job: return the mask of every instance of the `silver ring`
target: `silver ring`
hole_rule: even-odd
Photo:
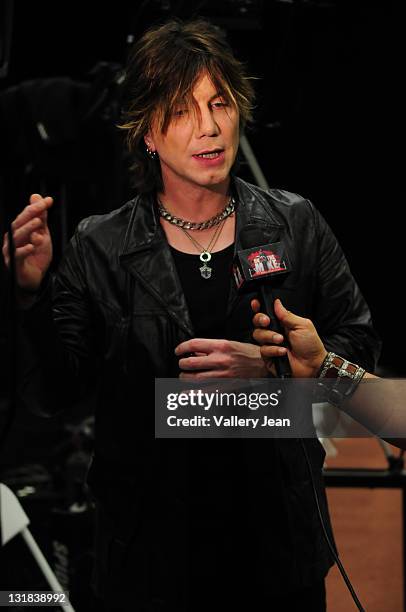
[[[209,252],[205,251],[200,254],[200,260],[204,263],[206,263],[210,261],[211,259],[211,255]]]

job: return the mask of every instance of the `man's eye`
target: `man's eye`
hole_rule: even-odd
[[[224,101],[217,101],[219,102],[215,102],[211,105],[215,108],[220,108],[228,106],[228,103]]]

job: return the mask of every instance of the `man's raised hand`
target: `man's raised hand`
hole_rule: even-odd
[[[43,197],[39,194],[31,194],[30,202],[16,218],[12,223],[12,230],[15,247],[16,279],[17,287],[24,291],[35,293],[39,288],[40,284],[48,269],[52,259],[52,243],[47,221],[47,212],[54,202],[52,197]],[[5,265],[10,267],[10,258],[8,234],[4,234],[2,251]]]

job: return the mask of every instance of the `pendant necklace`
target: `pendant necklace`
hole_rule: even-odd
[[[208,264],[212,258],[211,251],[214,247],[217,241],[224,226],[226,219],[223,220],[217,227],[208,246],[205,248],[199,243],[182,227],[180,228],[197,248],[200,252],[199,258],[203,265],[199,268],[202,278],[206,279],[210,279],[212,275],[212,268]]]

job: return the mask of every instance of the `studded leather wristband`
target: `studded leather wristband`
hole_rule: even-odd
[[[321,399],[328,402],[334,406],[338,407],[353,394],[365,373],[365,369],[348,361],[332,352],[329,352],[325,358],[320,368],[318,375],[319,380],[318,385],[322,395]]]

